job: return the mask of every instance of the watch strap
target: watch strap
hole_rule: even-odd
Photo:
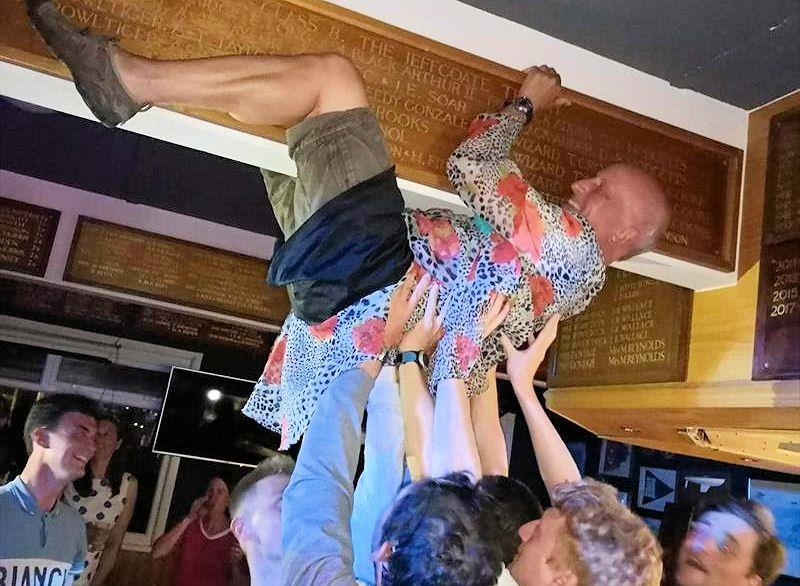
[[[532,101],[528,98],[523,96],[519,96],[506,101],[505,107],[512,107],[526,116],[526,123],[529,123],[532,119],[534,108]]]
[[[419,364],[418,365],[423,368],[427,368],[426,367],[425,355],[423,351],[406,351],[398,353],[398,365],[413,363]]]

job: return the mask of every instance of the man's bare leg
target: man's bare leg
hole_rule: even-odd
[[[335,54],[317,54],[290,56],[229,56],[187,60],[165,61],[146,59],[116,48],[112,56],[119,79],[134,99],[141,103],[192,106],[224,112],[247,124],[290,126],[310,116],[368,106],[368,100],[361,76],[348,59]]]
[[[225,112],[246,123],[265,125],[293,125],[309,116],[367,106],[367,97],[360,75],[346,58],[333,54],[286,56],[229,56],[177,61],[159,61],[136,56],[117,47],[106,38],[82,30],[62,12],[52,0],[24,0],[32,24],[56,56],[67,65],[83,98],[96,116],[106,125],[115,126],[130,118],[145,104],[178,105],[193,106]]]

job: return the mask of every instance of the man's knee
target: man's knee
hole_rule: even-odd
[[[335,81],[343,83],[352,83],[361,86],[363,85],[363,81],[359,72],[350,59],[342,55],[335,53],[325,53],[317,55],[318,65],[327,81]]]
[[[322,81],[320,94],[316,114],[369,106],[362,76],[358,70],[347,57],[334,53],[315,55],[314,64],[315,75]]]

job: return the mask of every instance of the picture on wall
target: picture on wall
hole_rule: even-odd
[[[631,470],[632,446],[625,444],[609,440],[603,440],[601,447],[599,471],[600,475],[629,478]]]
[[[629,507],[630,505],[630,493],[628,492],[622,491],[618,491],[617,496],[617,498],[620,503]]]
[[[687,489],[691,488],[691,485],[696,485],[699,492],[704,494],[709,492],[710,488],[717,488],[721,487],[725,484],[726,480],[725,478],[719,478],[699,476],[684,476],[683,488]]]
[[[783,574],[800,579],[800,484],[750,479],[748,489],[748,498],[758,501],[770,509],[775,518],[777,536],[783,541],[786,548],[787,558]]]
[[[639,470],[639,476],[637,505],[640,509],[644,509],[663,512],[667,503],[675,502],[676,498],[676,488],[677,474],[675,470],[649,467],[641,467]]]

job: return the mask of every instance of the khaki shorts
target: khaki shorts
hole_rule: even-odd
[[[379,123],[370,108],[357,108],[345,111],[327,113],[312,117],[288,129],[286,133],[290,156],[294,159],[298,172],[297,180],[262,168],[269,199],[280,227],[287,239],[310,217],[326,203],[356,185],[388,169],[392,165]]]

